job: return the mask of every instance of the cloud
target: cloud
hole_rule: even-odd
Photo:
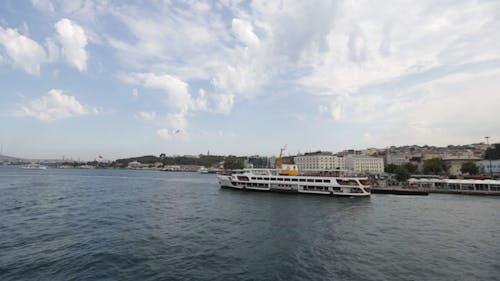
[[[244,20],[236,18],[235,17],[232,21],[232,26],[231,24],[232,31],[238,39],[238,40],[247,45],[252,46],[258,46],[260,42],[259,38],[257,36],[253,31],[253,29],[252,25],[248,22]]]
[[[372,1],[253,1],[243,4],[237,1],[205,2],[189,1],[181,5],[171,2],[153,2],[148,5],[120,4],[108,5],[89,0],[87,6],[105,19],[97,26],[95,19],[78,18],[88,33],[102,35],[102,44],[112,49],[118,64],[126,74],[120,77],[128,83],[150,89],[159,89],[165,92],[168,111],[165,122],[171,135],[174,129],[170,121],[173,115],[181,116],[187,130],[190,113],[197,112],[230,113],[234,105],[247,99],[258,99],[270,95],[288,96],[303,95],[305,99],[318,101],[320,113],[339,123],[353,123],[376,127],[384,131],[391,125],[391,130],[435,133],[444,137],[444,131],[429,119],[415,121],[409,114],[417,109],[422,112],[436,102],[428,98],[431,91],[436,95],[437,85],[458,75],[481,70],[481,65],[488,64],[490,69],[500,69],[500,2],[496,1],[388,1],[381,5]],[[450,87],[440,87],[442,103],[449,99],[459,108],[465,108],[465,96],[453,101],[454,90]],[[78,11],[84,5],[80,2],[74,4],[57,4],[55,8],[70,14]],[[493,92],[488,90],[480,95],[485,99],[496,103]],[[452,123],[454,116],[444,114],[437,119]],[[377,131],[366,134],[375,141],[380,135]],[[480,88],[478,76],[468,82]],[[49,57],[56,57],[57,53],[49,49]],[[115,27],[117,22],[123,25],[117,32]],[[397,119],[405,120],[398,124]]]
[[[186,137],[188,125],[187,115],[192,111],[204,111],[208,110],[208,102],[205,96],[205,91],[200,89],[197,96],[193,97],[190,92],[188,84],[177,77],[168,74],[140,73],[133,73],[118,75],[122,80],[135,85],[140,85],[146,88],[163,90],[167,95],[166,103],[171,112],[166,115],[166,122],[170,129],[171,134],[167,135],[165,130],[158,134],[165,139],[169,139],[176,135]],[[144,119],[151,119],[157,117],[144,112],[139,112],[140,116]],[[169,136],[168,138],[164,136]]]
[[[132,91],[132,96],[137,97],[139,96],[139,93],[137,89],[135,87]]]
[[[44,49],[35,41],[23,35],[19,34],[17,30],[8,28],[6,29],[0,27],[0,45],[3,47],[8,58],[3,59],[6,61],[10,61],[15,68],[21,69],[30,74],[36,75],[40,75],[40,66],[46,59],[46,55]]]
[[[176,113],[174,114],[168,114],[167,118],[167,122],[172,129],[173,127],[173,131],[176,131],[177,133],[182,132],[183,134],[186,133],[188,122],[184,113]]]
[[[54,62],[58,60],[60,57],[60,51],[59,47],[55,41],[54,43],[54,40],[50,38],[47,38],[46,41],[46,46],[48,54],[48,61]]]
[[[27,105],[22,105],[20,109],[15,113],[18,116],[32,117],[45,122],[49,122],[70,117],[81,115],[89,114],[89,109],[84,106],[73,96],[64,94],[62,90],[53,89],[48,92],[47,95],[29,102]],[[99,112],[95,108],[94,113]]]
[[[328,111],[328,106],[323,105],[319,105],[318,108],[318,110],[320,114],[324,113]]]
[[[453,143],[468,143],[482,141],[478,136],[485,136],[500,131],[500,123],[494,121],[494,113],[500,104],[500,97],[497,93],[500,69],[477,71],[473,73],[459,73],[424,83],[407,90],[406,94],[411,94],[411,97],[404,99],[400,95],[387,96],[383,99],[377,99],[379,104],[362,112],[349,114],[346,119],[353,119],[369,124],[372,129],[366,134],[370,136],[368,139],[373,145],[386,146],[390,144],[407,144],[409,140],[416,144],[424,144],[447,145]],[[360,113],[371,115],[371,120],[358,117]]]
[[[119,75],[121,79],[129,83],[136,85],[140,85],[146,88],[157,89],[163,90],[168,94],[167,103],[173,109],[181,112],[185,112],[196,108],[196,103],[190,95],[188,84],[177,77],[166,74],[158,75],[154,73],[134,73],[130,74]]]
[[[151,121],[155,120],[157,114],[155,113],[157,112],[138,112],[135,116],[142,119],[146,121]]]
[[[157,134],[164,140],[169,140],[171,137],[169,133],[169,130],[165,128],[162,128],[157,130]]]
[[[499,58],[500,37],[495,30],[500,24],[497,14],[498,4],[481,0],[477,3],[463,2],[449,2],[445,5],[435,5],[435,1],[421,1],[409,3],[398,1],[386,4],[392,7],[373,14],[370,2],[356,2],[340,1],[338,17],[330,25],[328,32],[324,34],[326,47],[323,51],[318,49],[303,55],[312,55],[307,64],[311,71],[300,79],[301,84],[312,89],[316,88],[318,93],[333,95],[352,94],[366,86],[383,83],[443,66]]]
[[[220,113],[229,113],[231,110],[233,106],[234,102],[234,95],[230,94],[216,94],[212,96],[212,100],[213,100],[215,104],[214,111]]]
[[[66,18],[64,18],[56,23],[55,26],[58,34],[58,38],[60,43],[62,47],[61,51],[62,55],[68,63],[75,67],[80,71],[85,71],[87,67],[87,62],[88,56],[85,48],[87,44],[87,37],[83,28],[79,25]]]
[[[31,1],[33,5],[34,6],[43,11],[50,12],[48,13],[53,13],[55,12],[55,8],[54,5],[51,0],[33,0]]]

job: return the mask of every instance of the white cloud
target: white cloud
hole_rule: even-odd
[[[75,116],[88,114],[89,110],[85,107],[73,96],[64,94],[62,90],[53,89],[48,92],[47,95],[21,106],[20,110],[16,112],[17,116],[33,117],[44,122],[49,122],[61,119]]]
[[[40,71],[40,65],[45,61],[46,55],[44,49],[35,41],[25,36],[18,33],[18,31],[10,28],[5,29],[0,26],[0,45],[2,45],[9,60],[14,67],[21,69],[30,74],[39,75]]]
[[[157,134],[164,140],[169,140],[171,136],[170,137],[169,130],[165,128],[162,128],[157,130]]]
[[[52,62],[53,62],[57,61],[60,57],[60,52],[59,48],[55,42],[51,39],[49,38],[47,39],[46,40],[46,45],[48,53],[48,60]]]
[[[500,1],[446,1],[437,3],[431,0],[415,1],[387,1],[382,4],[367,0],[355,1],[274,1],[254,0],[246,6],[237,1],[225,1],[214,3],[187,2],[180,6],[169,2],[155,3],[148,5],[93,5],[95,9],[108,9],[103,13],[124,25],[125,32],[114,33],[112,28],[94,26],[94,34],[108,34],[105,41],[115,52],[119,64],[132,74],[123,75],[124,80],[132,84],[165,91],[170,114],[180,115],[187,125],[190,112],[199,111],[229,113],[237,102],[266,95],[321,95],[318,110],[338,122],[366,124],[389,123],[395,131],[408,129],[421,133],[426,130],[438,135],[443,132],[430,120],[411,121],[409,114],[417,108],[422,111],[433,103],[423,98],[436,88],[428,86],[461,73],[472,71],[484,63],[490,63],[489,68],[498,69],[500,57]],[[443,100],[453,100],[454,89],[442,86]],[[465,108],[464,97],[453,102],[457,108]],[[493,91],[485,91],[483,98],[492,100]],[[473,87],[479,86],[479,77],[469,81]],[[439,117],[451,122],[454,116],[444,114]],[[368,132],[369,139],[377,139],[377,132]],[[62,10],[74,12],[79,9],[67,8]],[[169,131],[172,136],[171,122],[167,121]],[[390,118],[405,120],[399,124]]]
[[[377,13],[373,13],[373,2],[367,1],[355,2],[341,1],[338,10],[338,16],[324,35],[326,47],[323,51],[319,49],[304,53],[303,62],[313,70],[300,80],[303,85],[318,89],[319,93],[337,94],[354,93],[364,86],[385,82],[445,65],[472,62],[499,58],[500,36],[495,30],[500,27],[500,21],[496,15],[499,5],[487,1],[475,3],[467,2],[449,2],[446,6],[436,5],[434,1],[421,1],[415,2],[397,1],[385,4],[392,9],[379,9]]]
[[[156,112],[138,112],[135,116],[142,119],[146,121],[151,121],[155,120],[156,116]]]
[[[194,107],[194,103],[189,91],[188,84],[177,77],[166,74],[160,75],[152,73],[134,73],[132,74],[126,74],[120,76],[123,80],[132,84],[139,85],[147,88],[164,90],[168,96],[167,102],[170,107],[181,112],[186,112]]]
[[[206,95],[205,90],[201,89],[199,89],[198,93],[198,97],[194,98],[192,102],[192,109],[198,111],[203,111],[208,110],[208,102],[205,96]]]
[[[137,89],[135,87],[132,91],[132,96],[137,97],[139,96],[139,93]]]
[[[58,35],[59,40],[62,46],[61,53],[68,63],[75,67],[80,71],[85,71],[87,67],[87,62],[88,56],[85,48],[87,44],[87,37],[83,28],[79,25],[66,18],[64,18],[56,23],[55,25]]]
[[[146,88],[163,90],[167,95],[166,101],[167,105],[173,113],[169,113],[166,117],[166,122],[170,130],[169,138],[176,136],[181,136],[186,137],[188,125],[187,115],[192,111],[204,111],[208,110],[208,102],[205,96],[205,91],[200,89],[197,96],[193,97],[190,92],[188,84],[177,77],[166,74],[160,75],[152,73],[133,73],[131,74],[125,74],[118,76],[123,80],[129,83],[142,86]],[[156,115],[146,114],[143,112],[138,115],[145,120],[151,117],[156,117]],[[162,131],[161,137],[165,136],[165,131]]]
[[[31,0],[32,4],[37,8],[43,11],[53,13],[55,12],[55,8],[54,5],[51,0]]]
[[[184,113],[176,113],[174,114],[168,114],[167,118],[167,122],[174,132],[178,133],[183,132],[181,133],[186,133],[188,122]]]
[[[220,113],[229,113],[234,103],[234,95],[230,94],[217,94],[212,96],[212,100],[213,99],[215,104],[214,111]]]
[[[232,30],[236,37],[243,43],[250,46],[258,46],[260,42],[259,38],[257,36],[253,31],[253,27],[252,27],[251,23],[248,22],[244,20],[236,18],[235,17],[232,21]]]
[[[354,116],[346,116],[347,120],[352,117],[362,122],[367,122],[373,126],[373,131],[367,132],[370,137],[365,140],[370,142],[374,145],[385,146],[391,144],[405,144],[409,142],[417,144],[430,144],[441,145],[477,142],[483,140],[477,138],[500,131],[500,122],[496,122],[495,113],[500,103],[500,97],[497,93],[500,70],[489,70],[472,73],[464,73],[456,74],[422,84],[408,90],[414,95],[406,102],[396,95],[391,97],[387,97],[377,106],[362,112],[373,116],[370,121]],[[388,110],[380,110],[384,107]]]

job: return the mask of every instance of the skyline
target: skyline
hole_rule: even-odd
[[[409,144],[443,146],[457,144],[485,142],[485,136],[490,136],[490,144],[500,142],[500,124],[494,116],[500,104],[500,3],[492,1],[442,1],[394,1],[375,6],[370,2],[328,1],[272,3],[265,1],[187,1],[148,2],[141,5],[122,1],[64,1],[34,0],[30,2],[4,1],[0,4],[0,142],[3,146],[3,154],[26,158],[60,158],[64,156],[89,160],[101,154],[110,159],[151,154],[202,154],[275,155],[285,143],[290,153],[323,150],[335,151]]]

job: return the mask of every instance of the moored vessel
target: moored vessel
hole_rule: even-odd
[[[363,197],[370,196],[371,192],[371,188],[367,177],[356,177],[342,176],[339,171],[329,171],[313,173],[300,173],[296,164],[282,164],[281,153],[276,163],[276,169],[246,169],[233,171],[229,174],[218,174],[218,181],[221,188],[229,188],[243,190],[265,191],[276,192],[311,194],[338,196],[348,196]]]

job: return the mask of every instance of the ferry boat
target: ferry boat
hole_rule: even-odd
[[[248,190],[278,192],[327,195],[334,196],[348,196],[363,197],[370,196],[371,192],[371,188],[367,177],[352,177],[340,176],[338,172],[308,173],[300,173],[296,164],[282,164],[276,169],[246,169],[235,171],[228,175],[218,175],[219,184],[221,188],[230,188],[244,190]]]

